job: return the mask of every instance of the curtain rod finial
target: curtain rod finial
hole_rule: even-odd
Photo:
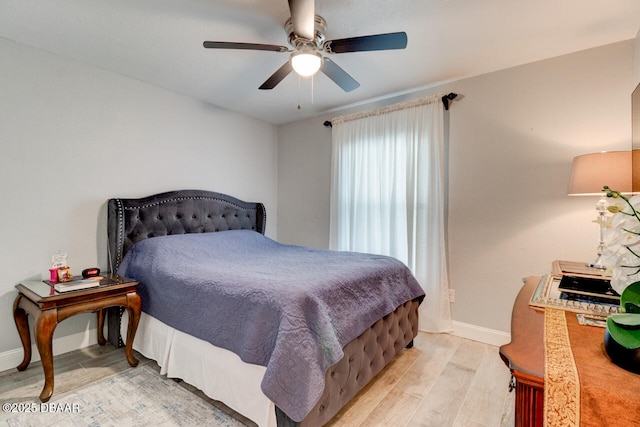
[[[326,121],[322,124],[326,127],[332,127],[332,122],[327,120],[328,121]]]
[[[445,110],[448,110],[449,108],[449,101],[451,101],[455,99],[458,95],[459,94],[454,93],[450,93],[448,94],[441,97],[443,98],[441,98],[444,105]]]

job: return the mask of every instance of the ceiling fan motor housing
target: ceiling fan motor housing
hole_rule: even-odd
[[[292,19],[290,17],[285,24],[285,30],[288,35],[288,43],[296,49],[309,48],[316,50],[321,49],[325,40],[326,22],[321,16],[315,14],[314,25],[314,39],[312,40],[299,36],[294,32]]]

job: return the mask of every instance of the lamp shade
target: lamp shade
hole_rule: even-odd
[[[630,193],[632,190],[632,164],[631,151],[616,151],[612,152],[602,152],[583,155],[575,157],[572,164],[571,174],[568,192],[569,195],[602,195],[602,188],[605,186],[622,193]]]

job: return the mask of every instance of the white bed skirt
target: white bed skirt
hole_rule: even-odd
[[[139,324],[134,341],[133,348],[146,357],[155,360],[161,368],[161,374],[171,378],[179,378],[203,391],[208,397],[222,402],[234,410],[257,423],[261,427],[273,427],[277,425],[274,405],[263,393],[260,386],[266,367],[245,363],[235,353],[218,347],[173,328],[143,312]],[[128,316],[125,310],[121,324],[121,336],[126,337],[127,332]]]

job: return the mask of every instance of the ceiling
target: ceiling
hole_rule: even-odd
[[[281,0],[0,0],[0,36],[164,88],[275,124],[286,123],[358,103],[423,89],[433,85],[611,43],[635,38],[640,26],[640,0],[403,0],[316,0],[315,11],[327,21],[326,39],[405,31],[408,36],[408,47],[402,50],[332,54],[331,59],[358,81],[361,87],[347,94],[320,72],[312,79],[291,74],[272,90],[258,90],[259,86],[289,58],[287,53],[259,51],[203,49],[203,40],[232,41],[288,45],[283,25],[289,16],[288,2]]]

